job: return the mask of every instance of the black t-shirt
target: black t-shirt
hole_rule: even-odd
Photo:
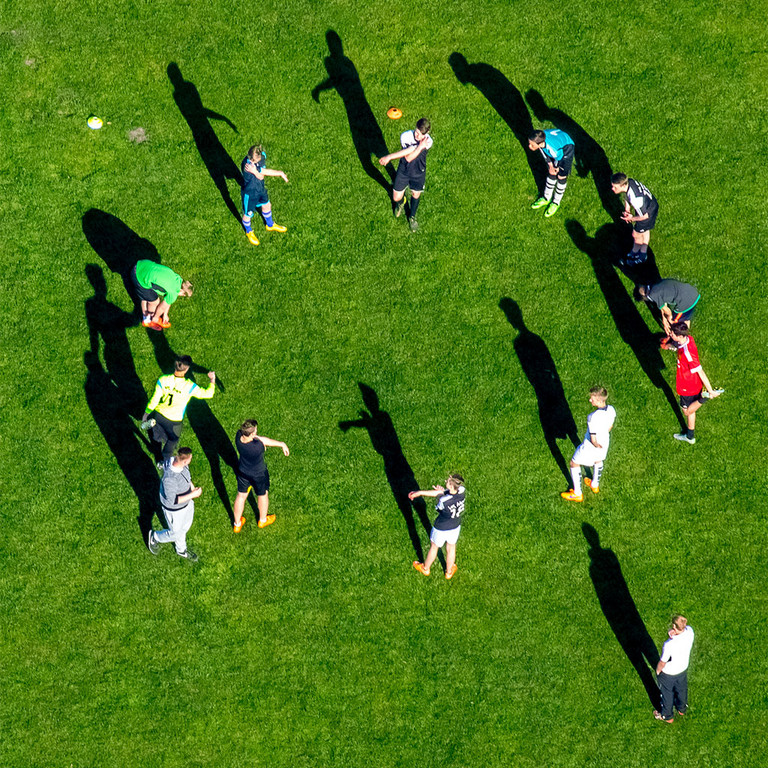
[[[456,494],[452,494],[446,490],[444,494],[438,497],[436,508],[438,515],[433,524],[433,527],[438,530],[451,530],[457,528],[461,525],[461,516],[464,511],[465,503],[465,490],[464,486],[460,486]]]
[[[265,446],[258,438],[254,438],[251,442],[244,443],[240,441],[243,435],[242,431],[238,430],[235,437],[235,443],[239,456],[238,472],[249,477],[255,477],[267,473],[267,468],[264,460]]]
[[[634,179],[628,178],[627,200],[639,216],[650,212],[658,205],[656,200],[652,193],[641,183]]]

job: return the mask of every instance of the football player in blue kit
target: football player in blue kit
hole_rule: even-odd
[[[573,165],[575,145],[570,136],[562,130],[554,129],[552,130],[536,130],[529,137],[529,149],[533,152],[540,151],[547,165],[548,173],[543,194],[532,203],[531,208],[536,209],[546,206],[545,217],[549,218],[555,214],[559,207],[567,184],[567,179]]]
[[[421,496],[437,498],[436,509],[438,515],[434,522],[430,535],[430,548],[424,562],[413,561],[413,568],[428,577],[432,565],[437,556],[439,548],[446,546],[446,566],[445,579],[451,579],[458,569],[455,564],[456,544],[460,532],[461,518],[465,505],[465,490],[463,477],[458,474],[451,474],[446,481],[446,487],[435,485],[432,490],[418,490],[407,494],[411,500]]]
[[[411,231],[415,232],[419,226],[416,218],[416,214],[425,184],[427,153],[434,142],[429,134],[431,127],[430,121],[426,118],[421,118],[416,124],[415,129],[403,132],[400,138],[401,148],[398,152],[391,153],[379,159],[380,165],[385,166],[394,159],[400,159],[393,187],[393,210],[396,217],[400,216],[404,208],[405,202],[404,198],[406,187],[410,188],[411,194],[409,223]]]
[[[251,220],[255,211],[259,209],[264,219],[267,231],[283,233],[287,231],[286,227],[274,223],[271,206],[264,182],[265,177],[270,176],[280,177],[288,184],[288,178],[283,171],[266,168],[266,156],[261,145],[253,145],[240,165],[243,177],[242,200],[243,210],[242,223],[248,240],[254,245],[259,245],[259,241],[251,226]]]

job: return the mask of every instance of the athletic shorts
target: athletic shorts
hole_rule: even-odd
[[[572,457],[572,461],[577,464],[583,466],[593,466],[604,461],[607,455],[607,449],[598,449],[589,441],[585,439],[576,449]]]
[[[568,176],[571,171],[574,158],[574,145],[568,145],[563,148],[563,156],[557,163],[557,174],[560,176]]]
[[[262,496],[267,493],[270,487],[270,480],[268,470],[265,473],[255,477],[248,476],[239,472],[236,473],[237,479],[237,487],[238,493],[247,493],[252,488],[257,496]]]
[[[655,226],[658,213],[658,203],[648,212],[649,215],[648,219],[642,221],[634,222],[634,230],[637,232],[644,232],[652,230]]]
[[[448,530],[442,530],[432,527],[430,535],[430,539],[437,547],[441,547],[447,544],[455,545],[458,539],[460,531],[460,526],[456,528]]]
[[[176,443],[179,441],[183,426],[183,422],[176,422],[168,419],[160,413],[153,411],[149,416],[155,419],[156,423],[151,432],[153,438],[156,442],[165,443],[169,441]]]
[[[699,394],[693,395],[679,395],[679,404],[682,409],[686,409],[694,403],[699,402],[706,402],[706,399],[703,397],[701,391]]]
[[[687,310],[681,314],[680,321],[690,322],[691,321],[699,304],[700,300],[695,305]]]
[[[394,191],[403,192],[408,187],[413,192],[421,192],[424,190],[426,173],[409,174],[407,169],[401,169],[399,165],[393,186]]]
[[[146,288],[139,283],[136,274],[136,266],[134,266],[131,272],[131,279],[135,287],[138,298],[142,301],[151,302],[149,303],[156,301],[159,297],[156,291]]]
[[[241,196],[244,215],[252,216],[256,209],[261,207],[269,202],[269,198],[265,189],[260,192],[250,192],[242,191]]]

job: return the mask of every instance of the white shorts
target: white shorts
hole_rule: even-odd
[[[572,461],[577,464],[583,466],[593,466],[604,461],[607,455],[607,449],[598,449],[589,441],[585,439],[576,449],[572,457]]]
[[[456,528],[448,530],[440,530],[433,527],[430,534],[430,541],[440,548],[446,544],[456,544],[460,531],[460,526]]]

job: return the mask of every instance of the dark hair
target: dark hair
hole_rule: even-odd
[[[416,127],[421,133],[425,135],[429,133],[431,129],[431,124],[428,118],[421,118],[416,122]]]
[[[175,370],[180,372],[186,370],[191,367],[193,362],[191,356],[187,355],[181,355],[176,357],[174,364]]]
[[[464,485],[464,477],[457,473],[451,473],[448,478],[448,481],[454,483],[458,486]]]
[[[532,132],[529,136],[529,141],[532,141],[537,144],[544,144],[546,140],[545,134],[543,130],[539,129]]]
[[[678,336],[689,336],[690,332],[689,328],[686,322],[682,321],[678,321],[670,324],[670,328],[671,332]]]
[[[602,399],[608,399],[608,392],[605,387],[597,386],[592,386],[589,391],[591,395],[596,395]]]
[[[626,174],[620,172],[616,172],[611,177],[611,184],[618,185],[624,185],[629,180]]]
[[[258,425],[257,420],[253,419],[248,419],[243,422],[241,426],[241,431],[244,435],[249,436],[255,432]]]
[[[192,449],[189,447],[180,447],[177,452],[177,457],[182,459],[188,457],[192,455]]]
[[[257,144],[250,147],[248,151],[247,156],[252,160],[256,160],[262,156],[263,151],[263,147],[261,144]]]

